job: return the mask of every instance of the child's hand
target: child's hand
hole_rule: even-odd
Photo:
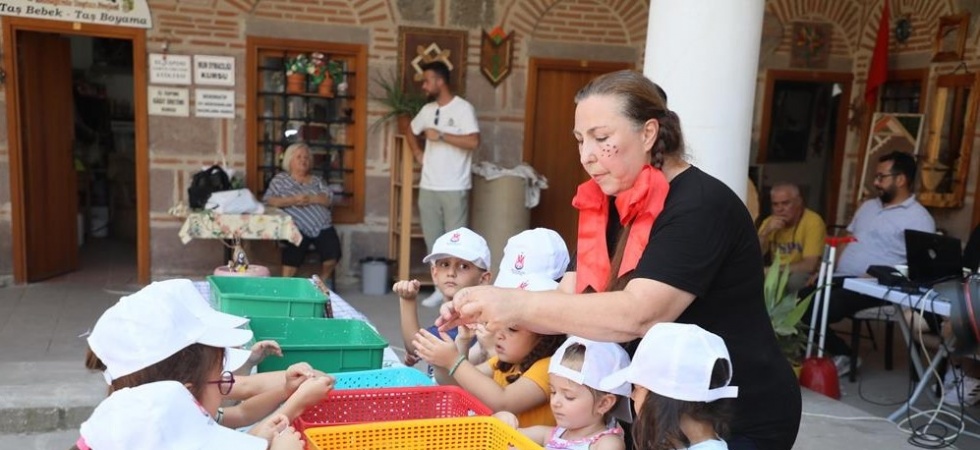
[[[301,438],[300,433],[290,426],[285,429],[273,437],[269,450],[303,450],[305,446]]]
[[[271,442],[274,437],[289,426],[289,420],[284,414],[277,414],[266,419],[257,424],[249,430],[249,434],[265,439]]]
[[[416,365],[420,360],[417,355],[415,355],[411,353],[406,353],[404,360],[404,364],[407,366],[411,367]]]
[[[487,330],[484,324],[477,324],[475,333],[477,338],[478,342],[483,349],[488,352],[492,351],[495,347],[496,343],[496,334]]]
[[[419,356],[430,364],[438,367],[449,368],[460,355],[455,343],[449,335],[444,332],[440,332],[440,337],[435,336],[427,330],[421,328],[413,340],[413,344]]]
[[[392,290],[400,299],[407,300],[415,300],[418,296],[421,284],[418,280],[412,279],[414,280],[402,280],[397,282],[393,285]]]
[[[511,427],[516,429],[519,425],[519,422],[517,416],[510,412],[506,411],[501,411],[496,413],[492,416],[502,421]]]
[[[317,403],[327,396],[329,392],[333,388],[335,379],[330,375],[323,377],[314,377],[306,379],[298,388],[291,398],[295,398],[302,410],[304,410]]]
[[[303,362],[290,365],[285,372],[285,386],[286,390],[290,395],[297,390],[304,381],[317,375],[312,367],[308,363]]]
[[[282,358],[283,354],[280,346],[275,340],[264,340],[255,343],[251,348],[251,353],[246,364],[253,367],[261,363],[268,355],[276,355]]]

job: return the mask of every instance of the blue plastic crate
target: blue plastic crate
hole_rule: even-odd
[[[406,367],[402,368],[390,368],[333,374],[336,379],[334,389],[358,389],[404,387],[431,386],[435,385],[434,381],[426,374],[413,368]]]

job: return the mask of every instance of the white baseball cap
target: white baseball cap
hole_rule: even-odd
[[[683,401],[710,402],[724,398],[737,398],[738,388],[730,385],[732,368],[730,356],[722,338],[695,325],[675,323],[659,323],[650,328],[640,343],[629,366],[610,375],[600,382],[602,390],[609,391],[633,384],[639,385],[659,395]],[[711,377],[717,359],[725,360],[729,367],[729,376],[722,387],[710,389]]]
[[[208,325],[223,328],[237,328],[249,322],[248,318],[229,314],[215,310],[194,286],[193,282],[188,279],[172,279],[163,281],[154,282],[144,288],[144,290],[158,291],[164,294],[160,298],[181,303],[196,316]]]
[[[188,279],[171,279],[152,283],[144,288],[145,293],[149,297],[163,301],[172,301],[180,303],[207,325],[219,328],[237,328],[248,323],[250,319],[243,317],[229,314],[215,310],[194,286],[193,282]],[[234,371],[243,366],[250,356],[250,351],[229,347],[225,350],[224,371]]]
[[[569,252],[566,244],[559,234],[553,230],[545,228],[537,228],[524,231],[508,239],[496,278],[522,277],[531,274],[539,274],[554,280],[560,279],[566,273],[570,260]]]
[[[241,346],[253,338],[252,330],[247,330],[209,325],[196,316],[180,302],[166,300],[167,293],[160,290],[145,288],[135,294],[121,298],[119,302],[104,312],[97,322],[87,340],[91,349],[107,368],[105,374],[107,382],[131,374],[164,360],[181,350],[195,343],[216,347],[226,347],[225,370],[235,370],[246,361],[249,352],[226,348]]]
[[[486,270],[490,269],[491,255],[490,250],[485,239],[465,226],[448,232],[439,237],[433,245],[432,252],[423,259],[423,263],[429,263],[438,259],[449,257],[455,257],[469,261],[481,269]]]
[[[557,290],[559,283],[543,275],[530,274],[522,277],[500,277],[492,284],[496,287],[507,288],[515,288],[528,291],[542,291]]]
[[[601,387],[601,382],[606,376],[630,366],[630,358],[624,349],[617,343],[597,342],[574,336],[569,336],[567,340],[560,346],[550,360],[548,373],[560,376],[585,386],[622,397],[617,403],[612,412],[614,416],[628,422],[632,422],[632,415],[630,409],[628,398],[632,392],[629,384],[623,384],[608,390]],[[585,347],[584,358],[580,372],[565,366],[562,361],[568,348],[574,344],[579,344]]]
[[[163,449],[178,450],[265,450],[268,445],[267,440],[218,425],[182,384],[175,381],[159,381],[116,391],[96,407],[89,419],[80,426],[80,433],[86,446],[96,450]]]

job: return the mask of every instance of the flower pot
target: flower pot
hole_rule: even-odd
[[[305,75],[298,73],[288,74],[287,78],[286,91],[289,93],[301,93],[305,92]]]
[[[318,94],[325,97],[334,97],[333,87],[334,85],[332,77],[328,76],[318,85]]]

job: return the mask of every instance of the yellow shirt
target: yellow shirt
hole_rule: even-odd
[[[791,264],[801,261],[804,257],[821,256],[823,252],[826,229],[825,223],[819,215],[809,209],[805,209],[799,222],[794,226],[784,228],[773,233],[770,242],[769,248],[763,249],[765,253],[779,252],[781,263],[786,264]],[[764,220],[759,229],[765,229],[772,216]]]
[[[516,414],[520,427],[528,427],[538,425],[556,426],[556,422],[550,406],[550,390],[548,372],[549,363],[551,358],[547,357],[537,361],[520,376],[530,380],[539,386],[546,395],[543,403],[528,410]],[[494,356],[488,360],[488,364],[493,370],[493,379],[500,387],[505,387],[509,384],[506,379],[510,374],[519,373],[519,368],[516,364],[508,373],[497,370],[498,357]]]

